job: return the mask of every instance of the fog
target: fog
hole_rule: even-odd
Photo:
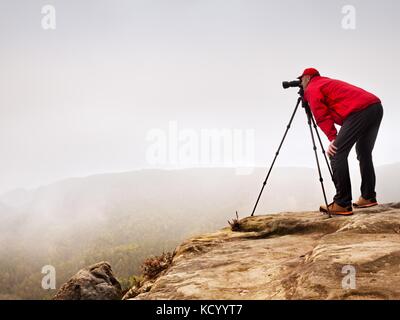
[[[146,257],[168,251],[172,251],[186,238],[228,226],[227,220],[234,218],[237,210],[240,218],[250,215],[267,170],[259,168],[249,175],[237,175],[236,170],[226,168],[179,170],[144,170],[120,173],[98,175],[64,180],[32,190],[16,190],[0,196],[0,299],[22,298],[27,299],[51,298],[55,290],[43,290],[41,286],[41,268],[46,265],[53,265],[57,271],[57,289],[80,269],[96,262],[105,260],[110,261],[114,271],[124,288],[129,287],[131,276],[140,274],[140,265]],[[318,211],[319,205],[324,203],[316,169],[302,168],[274,168],[255,214],[270,214],[287,211]],[[400,178],[400,164],[377,167],[377,186],[378,198],[381,203],[396,202],[400,197],[399,190],[393,187]],[[359,194],[360,179],[358,172],[352,172],[353,195],[356,199]],[[333,197],[333,183],[324,169],[325,185],[328,197]]]
[[[173,248],[188,236],[225,227],[237,209],[240,217],[249,215],[264,178],[277,149],[297,100],[297,89],[282,90],[281,81],[294,79],[307,67],[317,67],[322,75],[350,82],[372,92],[382,99],[384,115],[374,152],[374,161],[377,168],[377,192],[379,202],[398,201],[400,150],[397,137],[400,112],[397,99],[400,47],[398,40],[400,1],[352,0],[350,14],[343,1],[334,1],[194,0],[145,1],[133,0],[54,0],[50,2],[39,0],[1,0],[0,8],[0,228],[0,299],[23,298],[50,298],[55,291],[44,291],[41,286],[41,267],[50,264],[57,268],[57,288],[79,269],[95,262],[108,259],[124,288],[129,287],[144,258]],[[276,212],[317,210],[323,201],[305,114],[299,109],[285,141],[258,209],[257,214],[272,214]],[[358,164],[353,150],[349,158],[352,175],[353,199],[358,198],[360,181]],[[54,9],[54,29],[43,27],[49,22],[45,4]],[[325,167],[324,175],[329,201],[335,193]],[[321,131],[322,143],[327,147],[328,141]],[[203,136],[209,134],[214,143]]]
[[[198,166],[184,161],[153,164],[145,157],[150,144],[146,137],[154,129],[167,131],[170,121],[176,121],[179,130],[189,129],[197,133],[204,129],[254,130],[255,148],[250,165],[265,166],[278,145],[297,98],[295,89],[284,91],[280,81],[294,79],[305,67],[314,66],[324,75],[350,82],[373,92],[382,99],[385,112],[374,155],[377,166],[400,161],[400,149],[396,138],[399,115],[397,92],[400,48],[398,39],[400,3],[396,1],[352,1],[355,11],[355,29],[342,29],[344,1],[214,1],[209,0],[133,1],[90,0],[52,1],[56,14],[56,30],[43,30],[41,23],[44,16],[40,11],[47,2],[36,0],[2,0],[0,4],[0,68],[0,85],[3,89],[0,98],[0,193],[16,188],[36,187],[61,179],[108,172],[121,172],[143,168],[184,168]],[[277,165],[315,167],[304,114],[300,110],[285,144]],[[216,167],[232,165],[225,160],[207,165]]]

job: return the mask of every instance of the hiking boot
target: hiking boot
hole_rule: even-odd
[[[343,207],[334,202],[328,205],[328,206],[330,214],[335,215],[339,215],[348,216],[353,214],[352,207],[353,206]],[[326,207],[326,205],[322,205],[321,207],[320,205],[320,212],[328,213],[328,211]]]
[[[376,198],[372,198],[367,200],[360,196],[358,201],[352,204],[356,208],[366,208],[378,205]]]

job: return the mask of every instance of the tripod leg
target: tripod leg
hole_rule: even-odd
[[[311,118],[313,125],[315,131],[319,141],[323,156],[324,156],[325,160],[326,163],[332,180],[333,182],[333,173],[330,165],[328,160],[326,156],[326,152],[323,146],[322,141],[320,137],[320,135],[318,131],[316,123],[314,118],[311,115]]]
[[[315,154],[316,161],[319,175],[319,181],[320,181],[323,193],[324,199],[329,217],[331,218],[331,216],[328,205],[325,188],[324,186],[323,179],[319,162],[319,160],[317,152],[317,147],[316,147],[314,135],[311,123],[312,116],[311,111],[310,111],[308,106],[305,107],[308,120],[308,123],[310,130],[311,137],[313,145],[313,149]]]
[[[286,128],[286,130],[279,146],[269,170],[267,175],[264,181],[261,189],[253,209],[251,216],[253,216],[257,207],[258,204],[261,196],[266,184],[273,167],[273,166],[282,146],[287,134],[295,115],[299,105],[302,100],[299,96],[296,105],[289,122]]]

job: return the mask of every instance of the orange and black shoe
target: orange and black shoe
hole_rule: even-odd
[[[365,199],[361,196],[360,196],[358,201],[352,204],[356,208],[367,208],[372,207],[378,205],[376,198],[372,198],[367,200],[368,199]]]
[[[332,202],[332,203],[328,205],[329,211],[331,215],[337,215],[348,216],[353,215],[353,213],[352,206],[344,207],[341,206],[334,202]],[[319,210],[324,213],[328,213],[328,211],[326,207],[326,205],[321,205]]]

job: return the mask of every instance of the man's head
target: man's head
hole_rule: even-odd
[[[302,89],[303,87],[304,91],[307,87],[311,79],[315,76],[320,76],[320,74],[318,70],[314,68],[308,68],[303,71],[302,75],[297,78],[301,80]]]
[[[300,78],[301,82],[301,85],[304,90],[306,90],[306,89],[311,78],[311,76],[309,75],[305,75]]]

